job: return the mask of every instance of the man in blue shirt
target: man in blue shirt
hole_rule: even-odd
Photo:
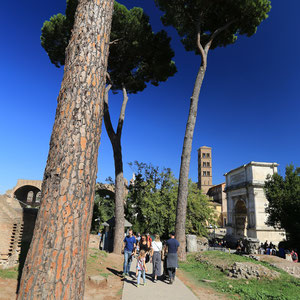
[[[124,263],[123,272],[122,276],[124,277],[129,275],[130,268],[132,260],[132,255],[135,255],[136,249],[136,240],[134,236],[133,237],[133,232],[131,228],[129,231],[129,235],[125,237],[123,242],[122,253],[124,252]]]
[[[179,243],[175,238],[175,234],[173,231],[170,235],[170,238],[171,239],[167,240],[165,248],[167,248],[167,267],[169,278],[169,283],[172,285],[175,279],[176,268],[178,267],[178,262],[177,251],[180,244]]]

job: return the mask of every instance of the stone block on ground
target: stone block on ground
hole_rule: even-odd
[[[197,237],[197,251],[199,252],[203,251],[207,251],[209,246],[209,243],[207,238],[205,237]]]
[[[187,236],[186,234],[187,248],[187,252],[197,252],[198,250],[197,241],[197,237],[196,235],[192,235],[188,234]]]
[[[107,285],[107,278],[104,277],[100,275],[96,275],[92,276],[89,276],[89,282],[94,285],[99,287],[103,287]]]

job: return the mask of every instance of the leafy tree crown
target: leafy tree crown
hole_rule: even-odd
[[[115,2],[112,24],[110,53],[108,61],[108,71],[110,75],[112,83],[111,91],[115,91],[121,90],[124,85],[129,93],[135,93],[142,91],[146,88],[146,83],[150,83],[156,86],[161,82],[167,80],[169,76],[173,76],[177,72],[175,64],[172,60],[174,53],[170,46],[170,39],[165,31],[161,31],[157,33],[153,33],[149,21],[149,17],[143,12],[142,8],[134,7],[129,11],[125,6]],[[41,41],[42,46],[47,52],[52,63],[59,67],[65,64],[65,50],[69,41],[74,22],[74,17],[78,0],[67,0],[66,15],[58,14],[50,18],[50,20],[45,22],[42,28]]]
[[[270,0],[171,0],[155,0],[156,4],[165,13],[162,18],[164,25],[175,27],[187,51],[195,51],[196,54],[200,54],[196,41],[198,32],[200,32],[201,38],[201,44],[203,47],[207,44],[214,33],[221,28],[227,25],[226,29],[215,36],[209,49],[214,49],[217,47],[224,47],[235,42],[238,35],[245,35],[249,37],[255,33],[260,23],[268,17],[268,13],[271,8]]]

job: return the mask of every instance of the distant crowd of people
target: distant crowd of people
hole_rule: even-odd
[[[139,287],[141,283],[141,277],[143,280],[143,284],[146,285],[146,272],[148,272],[147,264],[152,262],[152,278],[153,282],[157,282],[158,278],[163,280],[167,278],[169,283],[172,285],[175,279],[176,270],[178,266],[178,259],[177,254],[179,243],[175,238],[175,232],[171,233],[169,238],[164,245],[162,243],[158,234],[156,234],[153,241],[149,233],[141,235],[139,232],[135,237],[132,230],[129,230],[128,234],[124,239],[122,252],[124,255],[123,277],[129,276],[131,265],[134,257],[136,260],[136,270],[135,274],[137,282],[137,287]],[[163,261],[163,274],[161,274],[162,268],[161,262]]]
[[[294,262],[298,262],[299,260],[298,256],[297,249],[290,249],[284,248],[283,244],[281,241],[277,246],[272,243],[272,242],[268,243],[267,239],[264,244],[262,242],[257,250],[258,254],[268,255],[272,255],[280,257],[286,259],[288,254],[291,257],[287,258],[291,260]],[[247,250],[244,244],[242,239],[238,239],[235,246],[236,252],[238,254],[243,254],[247,253]],[[212,245],[212,246],[217,247],[215,246],[220,247],[227,248],[227,246],[226,241],[220,241],[218,242],[214,241]]]
[[[261,244],[258,250],[259,254],[263,254],[270,255],[278,256],[282,258],[286,259],[286,255],[290,255],[293,262],[298,262],[298,254],[296,250],[297,249],[285,249],[280,242],[277,248],[272,242],[268,243],[268,241],[265,241],[265,243],[261,243]]]

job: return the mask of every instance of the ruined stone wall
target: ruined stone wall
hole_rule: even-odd
[[[14,266],[18,263],[21,246],[21,242],[23,230],[23,226],[22,209],[16,200],[5,195],[0,195],[0,259],[0,268],[9,268]]]

